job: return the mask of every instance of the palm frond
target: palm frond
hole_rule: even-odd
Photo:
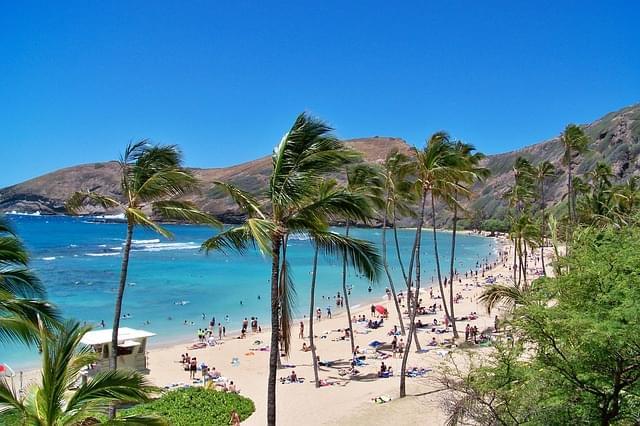
[[[317,231],[312,234],[313,242],[325,256],[333,257],[338,256],[346,258],[349,266],[354,268],[358,273],[362,274],[368,279],[373,282],[377,282],[382,271],[382,262],[379,254],[374,244],[368,241],[342,235],[332,232],[319,232]]]
[[[194,203],[186,201],[162,200],[153,203],[153,212],[164,219],[186,221],[190,223],[211,225],[218,228],[222,228],[222,223],[212,216],[199,210]]]
[[[235,250],[240,253],[244,253],[251,243],[257,246],[263,254],[271,254],[271,235],[275,230],[275,226],[271,221],[263,219],[250,218],[242,225],[231,228],[218,234],[207,240],[202,244],[202,248],[207,252],[214,250],[218,250],[224,252],[230,249]]]
[[[65,210],[71,214],[78,214],[82,209],[84,207],[88,205],[99,206],[106,210],[121,206],[121,204],[116,200],[108,196],[90,191],[77,191],[69,198],[65,204]]]
[[[54,328],[58,325],[60,318],[59,313],[55,307],[47,301],[26,299],[22,298],[15,298],[11,293],[0,291],[0,341],[4,339],[9,341],[22,342],[28,344],[34,344],[38,342],[39,336],[39,324],[42,324],[45,330],[50,330]]]
[[[367,197],[360,193],[353,193],[343,189],[336,189],[320,196],[321,197],[305,205],[300,209],[291,217],[286,218],[291,228],[300,227],[306,223],[325,222],[329,219],[334,219],[343,218],[355,221],[367,222],[372,217],[372,210]]]
[[[0,260],[0,290],[12,294],[17,297],[36,298],[44,297],[46,291],[39,278],[29,269],[20,267],[16,267],[9,265],[2,266],[2,262]]]
[[[214,187],[223,191],[230,196],[243,212],[244,212],[251,218],[255,217],[258,218],[265,219],[265,216],[260,209],[259,203],[252,195],[232,184],[220,181],[214,181]]]
[[[198,181],[188,170],[176,168],[174,169],[160,170],[148,176],[146,180],[140,184],[140,186],[135,193],[135,202],[151,202],[167,198],[179,197],[195,190],[199,187]]]
[[[112,402],[116,401],[120,402],[137,403],[146,402],[150,400],[149,395],[159,390],[153,386],[138,372],[130,370],[109,370],[100,372],[93,377],[92,380],[82,385],[78,388],[67,402],[65,411],[70,414],[83,409],[90,402],[95,408],[96,404],[101,405],[105,408]]]
[[[150,218],[141,210],[137,208],[129,207],[125,209],[125,215],[135,224],[140,225],[146,228],[150,229],[167,238],[172,238],[173,234],[169,231],[156,223]]]
[[[7,412],[15,410],[20,411],[24,411],[24,407],[19,398],[14,394],[12,389],[8,381],[5,377],[0,377],[0,415]]]
[[[526,295],[522,290],[514,286],[496,284],[486,287],[478,299],[480,303],[484,304],[487,308],[487,312],[490,313],[496,306],[501,305],[505,306],[507,309],[512,310],[518,305],[526,304]]]
[[[339,171],[342,167],[359,159],[360,155],[356,152],[345,147],[336,137],[331,134],[332,129],[320,120],[303,113],[299,115],[291,128],[285,135],[274,151],[272,158],[273,168],[269,186],[269,195],[275,211],[281,206],[293,206],[298,205],[301,199],[313,196],[313,183],[320,177],[328,173]]]

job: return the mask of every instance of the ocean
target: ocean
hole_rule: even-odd
[[[239,332],[244,317],[257,316],[261,325],[269,327],[269,304],[270,260],[254,249],[245,254],[212,252],[206,254],[200,250],[201,243],[216,233],[213,228],[191,225],[166,225],[175,237],[168,240],[142,227],[135,230],[122,312],[129,318],[121,320],[121,326],[145,329],[158,334],[150,340],[152,346],[194,339],[198,329],[206,327],[212,318],[226,326],[228,333]],[[31,253],[31,265],[46,286],[49,299],[59,307],[64,315],[96,325],[103,321],[110,327],[113,319],[113,307],[118,283],[125,227],[123,223],[110,223],[97,219],[61,216],[7,215]],[[289,241],[288,254],[297,294],[295,313],[300,319],[307,314],[313,249],[306,236],[292,236]],[[327,306],[338,314],[334,297],[341,288],[342,262],[336,259],[320,259],[317,280],[316,305],[325,311]],[[495,257],[496,244],[493,239],[478,236],[458,235],[456,268],[461,271],[472,269],[483,259]],[[347,282],[351,289],[350,302],[352,306],[383,299],[388,283],[383,272],[379,283],[371,283],[349,270]],[[0,342],[0,363],[7,363],[15,370],[36,366],[38,361],[37,351],[22,346]],[[423,233],[422,257],[423,279],[429,282],[435,274],[431,233]],[[387,232],[389,261],[398,291],[404,286],[395,254],[392,232]],[[448,270],[451,233],[439,232],[438,238],[442,266]],[[380,244],[381,229],[351,228],[350,235]],[[408,257],[415,233],[411,230],[399,230],[401,252]],[[335,228],[335,232],[343,233],[345,229]]]

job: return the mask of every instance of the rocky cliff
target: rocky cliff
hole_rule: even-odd
[[[0,190],[0,211],[40,212],[44,214],[64,214],[64,201],[74,191],[84,189],[96,190],[118,197],[120,193],[117,164],[113,162],[82,165],[59,170]],[[577,170],[579,174],[588,172],[599,161],[605,161],[611,164],[617,179],[622,180],[640,173],[640,103],[606,115],[593,123],[583,126],[591,141],[590,150],[582,159]],[[505,204],[501,197],[512,183],[512,166],[517,156],[524,156],[534,163],[547,160],[558,166],[559,171],[549,187],[549,198],[557,202],[561,200],[566,178],[560,163],[562,147],[558,136],[549,140],[514,151],[490,156],[484,162],[493,174],[488,180],[474,187],[474,196],[470,202],[471,210],[478,211],[485,218],[503,216],[505,211]],[[270,173],[271,159],[267,156],[256,160],[225,168],[193,169],[203,183],[201,192],[190,197],[200,206],[230,223],[240,218],[238,212],[228,198],[212,188],[211,182],[215,180],[229,181],[255,194],[263,193]],[[381,161],[392,148],[407,152],[410,148],[403,139],[384,137],[345,140],[347,145],[363,153],[364,160],[372,162]]]

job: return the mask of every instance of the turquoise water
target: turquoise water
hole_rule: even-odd
[[[255,250],[243,255],[214,252],[206,255],[199,250],[200,244],[216,232],[209,227],[185,225],[168,225],[175,238],[167,240],[147,230],[139,229],[135,231],[127,285],[122,312],[132,317],[121,321],[121,326],[146,329],[159,334],[150,340],[152,344],[164,344],[193,337],[199,327],[206,327],[212,316],[225,325],[228,332],[238,332],[244,317],[258,316],[261,326],[269,326],[269,295],[270,261]],[[125,226],[121,223],[104,223],[84,218],[10,215],[10,219],[31,252],[33,268],[46,285],[49,299],[59,306],[64,315],[94,324],[103,320],[109,328],[113,318],[113,305],[118,282]],[[291,237],[288,252],[297,291],[296,316],[301,317],[307,314],[311,266],[313,251],[305,237]],[[462,271],[475,268],[476,262],[493,255],[496,243],[490,238],[460,235],[457,246],[457,268]],[[318,273],[317,305],[323,308],[331,306],[333,312],[337,312],[333,298],[341,288],[341,261],[323,258]],[[352,286],[351,305],[383,297],[387,286],[386,277],[368,291],[370,283],[350,271],[347,283]],[[37,363],[37,354],[27,348],[0,343],[0,360],[14,367],[26,367]],[[428,281],[435,273],[430,233],[423,236],[423,274]],[[382,231],[375,229],[352,229],[351,235],[379,243]],[[438,233],[442,264],[447,266],[450,247],[450,233]],[[409,254],[415,231],[402,229],[399,233],[402,254]],[[399,289],[401,273],[390,244],[389,259]],[[389,232],[388,237],[391,244],[392,236]]]

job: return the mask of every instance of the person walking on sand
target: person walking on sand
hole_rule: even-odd
[[[300,327],[299,334],[299,338],[302,339],[304,338],[304,322],[302,321],[300,321]]]
[[[190,361],[189,372],[190,370],[190,379],[195,379],[195,378],[197,371],[197,362],[196,357],[192,357]]]

